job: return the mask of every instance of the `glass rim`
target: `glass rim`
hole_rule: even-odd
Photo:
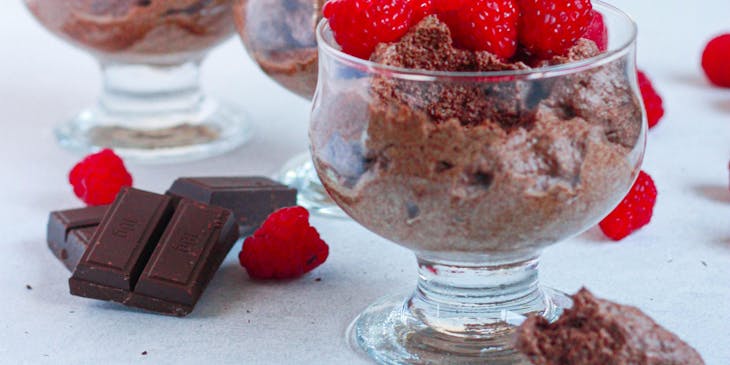
[[[594,8],[602,13],[610,12],[621,18],[629,25],[630,33],[619,47],[607,51],[595,56],[578,61],[568,63],[521,70],[475,71],[462,72],[413,69],[386,65],[363,59],[347,54],[326,40],[325,32],[331,33],[328,20],[324,17],[317,26],[316,35],[319,51],[353,67],[369,73],[386,74],[391,77],[416,81],[426,81],[438,79],[460,79],[469,78],[492,79],[539,79],[566,75],[580,72],[610,63],[626,55],[636,42],[638,31],[637,25],[631,16],[614,6],[599,0],[593,0]]]

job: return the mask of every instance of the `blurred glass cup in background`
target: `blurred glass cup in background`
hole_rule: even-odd
[[[242,112],[211,99],[201,91],[199,77],[200,65],[208,51],[235,33],[230,0],[25,0],[26,5],[41,24],[56,35],[93,55],[100,62],[103,75],[103,88],[97,104],[82,111],[75,118],[55,129],[60,145],[76,151],[85,153],[103,148],[113,148],[117,153],[134,162],[172,162],[203,158],[223,153],[239,146],[251,137],[251,131]]]

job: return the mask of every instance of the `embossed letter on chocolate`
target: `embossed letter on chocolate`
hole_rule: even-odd
[[[171,197],[125,187],[118,196],[97,229],[86,251],[69,282],[71,293],[80,296],[118,302],[126,305],[164,314],[183,316],[191,312],[202,293],[238,237],[238,231],[231,210],[183,199],[176,205]]]

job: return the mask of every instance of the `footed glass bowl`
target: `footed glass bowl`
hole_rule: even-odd
[[[511,342],[515,326],[532,313],[554,321],[571,301],[563,293],[538,285],[538,259],[543,248],[587,230],[613,209],[627,193],[637,175],[644,154],[646,125],[636,81],[635,56],[636,27],[629,17],[613,7],[597,2],[595,8],[603,14],[610,33],[610,49],[593,57],[564,64],[531,69],[483,72],[441,72],[390,67],[353,57],[340,51],[326,20],[319,24],[319,81],[311,120],[310,135],[312,155],[320,179],[332,198],[352,218],[375,233],[413,251],[418,261],[418,283],[413,293],[386,297],[366,309],[352,324],[349,335],[354,345],[376,361],[388,364],[442,364],[513,363],[521,361]]]
[[[317,81],[317,45],[315,33],[316,25],[322,17],[321,13],[325,0],[234,0],[234,14],[236,25],[244,45],[252,58],[266,74],[286,89],[308,100],[314,95]],[[329,216],[346,217],[342,211],[328,196],[317,176],[309,154],[302,154],[287,162],[276,177],[279,181],[298,190],[298,203],[315,212]]]
[[[209,50],[235,33],[230,0],[162,0],[156,1],[120,0],[25,0],[26,5],[39,22],[56,35],[91,54],[99,60],[103,74],[102,93],[97,104],[82,111],[70,121],[57,127],[56,135],[61,145],[73,150],[85,153],[103,148],[112,148],[126,159],[136,162],[170,162],[198,159],[222,153],[237,147],[250,138],[251,132],[242,112],[207,97],[201,90],[199,80],[200,64]]]

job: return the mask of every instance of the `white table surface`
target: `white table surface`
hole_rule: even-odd
[[[100,85],[94,60],[53,37],[32,20],[18,0],[3,0],[0,6],[0,102],[3,137],[0,146],[0,223],[0,363],[117,363],[352,364],[367,363],[348,348],[343,336],[348,323],[362,308],[379,297],[415,285],[415,268],[413,255],[349,221],[315,218],[313,222],[331,247],[331,257],[322,267],[298,280],[286,282],[252,282],[237,263],[237,245],[190,317],[181,319],[148,314],[68,295],[67,270],[51,255],[44,240],[48,211],[80,206],[66,182],[66,174],[78,158],[57,147],[51,132],[52,125],[94,100]],[[608,242],[596,229],[546,250],[541,273],[543,282],[571,293],[585,285],[601,297],[636,305],[697,348],[708,364],[730,364],[730,197],[727,166],[730,155],[730,91],[710,88],[698,67],[700,51],[711,34],[730,30],[730,2],[724,0],[687,2],[679,0],[615,0],[615,4],[632,14],[640,25],[639,64],[649,72],[664,97],[668,113],[659,127],[651,131],[644,169],[654,176],[660,193],[652,224],[619,244]],[[247,108],[258,130],[254,142],[226,156],[200,162],[160,167],[130,166],[138,187],[162,192],[178,175],[271,174],[288,159],[305,150],[308,104],[272,83],[250,62],[236,38],[215,51],[205,65],[204,83],[210,92]]]

